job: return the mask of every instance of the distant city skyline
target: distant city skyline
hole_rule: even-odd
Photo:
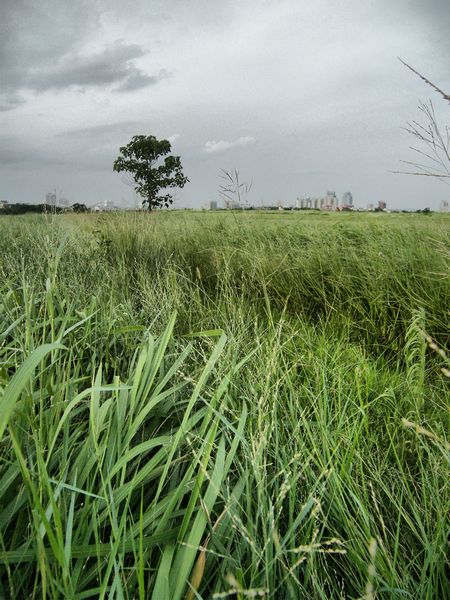
[[[449,92],[450,76],[448,69],[450,8],[448,0],[403,0],[368,3],[346,0],[334,4],[321,0],[312,3],[301,0],[200,0],[167,2],[138,0],[130,8],[117,0],[83,0],[70,4],[49,0],[3,0],[0,13],[0,201],[43,203],[46,193],[57,188],[68,201],[91,205],[107,200],[117,205],[132,206],[136,203],[134,191],[111,169],[120,147],[137,134],[151,134],[171,141],[173,153],[179,155],[190,184],[175,193],[175,207],[200,207],[219,200],[220,170],[238,168],[244,180],[254,180],[248,199],[253,204],[295,203],[299,196],[321,197],[328,187],[340,195],[351,189],[355,206],[384,201],[392,209],[437,208],[450,197],[450,187],[435,179],[393,174],[402,168],[401,160],[414,160],[413,141],[403,129],[407,121],[420,120],[419,101],[431,98],[440,124],[449,124],[449,105],[398,61],[399,56]]]

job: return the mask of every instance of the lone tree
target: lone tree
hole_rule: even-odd
[[[136,135],[126,146],[120,147],[120,156],[114,161],[113,171],[130,173],[134,181],[133,188],[143,198],[143,202],[150,212],[153,208],[168,207],[174,201],[171,194],[160,195],[160,191],[167,188],[182,188],[189,181],[182,171],[180,157],[169,155],[172,146],[168,140],[158,140],[153,136]],[[161,161],[161,157],[166,157]]]

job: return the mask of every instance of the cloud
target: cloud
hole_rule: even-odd
[[[0,112],[11,110],[19,106],[25,102],[25,101],[19,94],[15,93],[7,93],[0,96]]]
[[[34,71],[28,79],[27,87],[36,91],[44,91],[52,89],[61,89],[73,87],[95,87],[116,86],[117,91],[129,91],[156,84],[168,74],[162,69],[157,76],[150,76],[136,66],[134,60],[143,56],[147,52],[137,44],[126,44],[121,40],[117,40],[99,52],[86,55],[67,55],[54,67]]]
[[[136,90],[145,87],[154,85],[165,79],[167,79],[170,75],[166,69],[162,69],[155,75],[148,75],[141,70],[136,68],[132,64],[132,68],[130,73],[125,80],[115,91],[122,92],[127,92]]]
[[[49,184],[63,186],[69,195],[95,201],[100,190],[118,202],[123,191],[111,166],[120,146],[125,145],[135,133],[152,134],[173,142],[192,181],[179,195],[183,200],[195,206],[217,194],[217,172],[226,158],[254,179],[264,201],[293,198],[299,195],[321,195],[328,186],[339,191],[350,189],[362,204],[382,197],[399,205],[420,204],[430,182],[411,182],[405,177],[399,184],[383,174],[396,167],[410,141],[400,129],[405,120],[417,117],[415,98],[433,96],[432,90],[400,64],[395,57],[400,56],[445,90],[450,89],[448,72],[450,4],[448,0],[403,0],[362,3],[355,0],[333,3],[326,0],[262,0],[256,12],[254,0],[218,3],[207,0],[135,0],[132,11],[122,0],[38,0],[0,0],[0,111],[0,169],[0,193],[11,200],[32,197],[42,181],[41,197]]]
[[[24,167],[49,165],[64,164],[65,160],[60,148],[53,150],[47,147],[43,147],[37,142],[24,136],[4,135],[0,134],[0,165],[7,166],[19,166]]]
[[[256,140],[250,136],[242,136],[233,141],[219,140],[221,141],[207,141],[205,144],[204,149],[206,153],[213,154],[224,152],[230,149],[240,147],[245,147],[254,144]]]
[[[142,124],[136,121],[120,121],[122,122],[104,124],[76,129],[71,129],[58,133],[56,137],[87,138],[101,138],[115,136],[125,133],[127,134],[136,130],[143,126]]]
[[[106,3],[102,1],[78,0],[69,4],[48,0],[40,0],[39,4],[32,0],[2,0],[0,27],[0,111],[10,111],[25,103],[27,90],[38,93],[50,90],[61,90],[69,88],[93,89],[102,87],[119,92],[130,92],[154,85],[169,75],[163,68],[155,73],[149,72],[135,62],[147,54],[147,50],[133,40],[127,43],[118,38],[127,37],[127,31],[118,31],[115,37],[105,35],[103,24]]]
[[[2,0],[0,26],[0,64],[1,94],[4,104],[10,109],[24,103],[7,101],[8,97],[21,97],[20,92],[29,87],[30,75],[53,67],[61,57],[78,51],[88,39],[98,31],[100,24],[99,11],[86,0],[69,3],[57,3],[52,0],[40,0],[39,4],[32,0]]]

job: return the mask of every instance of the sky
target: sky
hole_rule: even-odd
[[[137,202],[133,188],[111,167],[120,150],[134,135],[143,134],[171,140],[173,154],[179,155],[190,184],[175,192],[174,208],[205,207],[219,196],[221,170],[238,169],[242,182],[254,182],[246,200],[254,205],[295,204],[295,198],[351,191],[358,207],[383,200],[393,209],[438,208],[440,201],[450,197],[450,187],[440,180],[392,173],[405,168],[401,160],[414,160],[413,139],[404,129],[408,121],[420,120],[419,101],[432,99],[440,123],[449,124],[450,106],[397,60],[399,56],[444,90],[450,93],[450,0],[202,0],[38,0],[0,0],[0,201],[40,203],[51,189],[72,202],[92,204],[106,199],[130,208]]]

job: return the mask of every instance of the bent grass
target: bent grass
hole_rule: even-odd
[[[29,217],[1,220],[0,383],[0,597],[196,599],[200,598],[447,598],[445,550],[448,532],[448,409],[446,405],[448,267],[444,251],[449,232],[444,219],[406,217],[387,219],[288,216],[280,226],[275,215],[228,219],[228,215],[163,214],[150,216],[62,216],[50,221]]]

